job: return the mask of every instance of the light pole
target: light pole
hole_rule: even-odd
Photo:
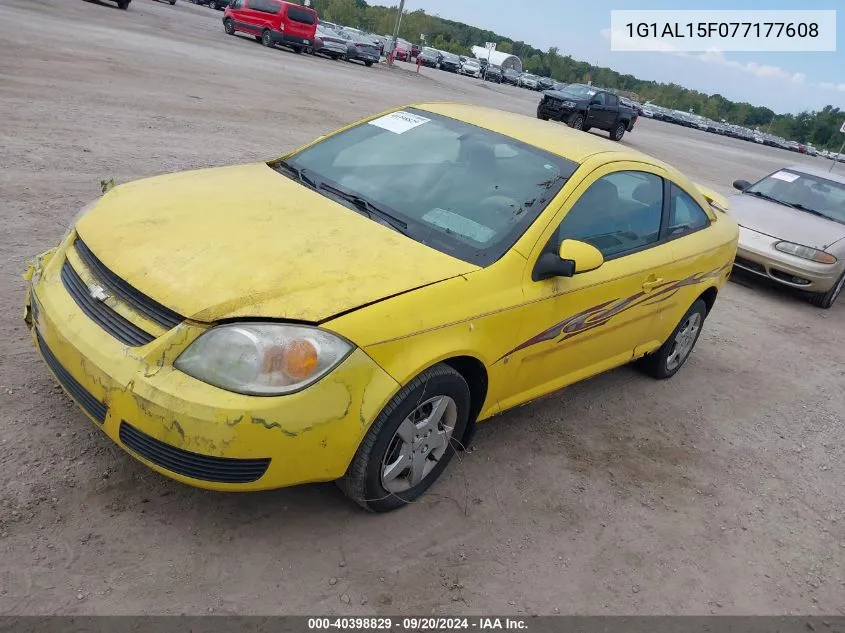
[[[391,54],[389,58],[389,64],[392,65],[397,43],[399,30],[404,7],[405,0],[400,0],[397,17],[394,30],[392,41]]]

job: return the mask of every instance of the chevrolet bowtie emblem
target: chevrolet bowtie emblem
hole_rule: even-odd
[[[110,296],[103,287],[97,284],[92,284],[88,286],[88,291],[90,296],[97,301],[101,302],[105,302]]]

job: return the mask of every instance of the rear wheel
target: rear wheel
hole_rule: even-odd
[[[171,5],[175,5],[176,1],[177,0],[169,0],[169,1]]]
[[[584,124],[584,117],[579,113],[573,113],[570,117],[567,123],[569,127],[578,130],[583,130]]]
[[[845,286],[845,273],[844,273],[830,290],[825,293],[814,294],[810,296],[810,302],[816,306],[825,309],[830,309],[841,294],[843,289]]]
[[[626,131],[626,124],[623,122],[619,122],[610,130],[610,138],[615,141],[620,141],[623,137]]]
[[[210,0],[208,4],[209,8],[214,9],[216,10],[218,7],[216,0]]]
[[[234,35],[235,34],[235,30],[233,22],[231,19],[226,19],[224,22],[224,29],[226,33],[230,35]]]
[[[130,4],[130,0],[118,0],[117,4],[118,8],[122,10],[126,10]]]
[[[300,46],[297,46],[293,47],[293,49],[296,54],[302,54],[304,50],[304,48]]]
[[[274,45],[272,35],[269,29],[265,29],[262,34],[261,38],[261,42],[264,46],[268,47],[272,47]]]
[[[365,65],[368,67],[371,67],[373,64],[373,62],[371,61],[365,61]]]
[[[395,509],[413,501],[424,493],[444,471],[455,451],[455,442],[462,438],[469,418],[470,402],[470,390],[463,376],[447,365],[440,364],[428,369],[405,386],[385,407],[373,423],[361,443],[345,475],[338,483],[348,497],[370,511],[383,512]]]
[[[638,366],[647,374],[657,379],[667,379],[674,375],[686,361],[693,349],[699,337],[707,312],[706,303],[701,299],[697,299],[680,321],[666,342],[655,352],[639,359]]]

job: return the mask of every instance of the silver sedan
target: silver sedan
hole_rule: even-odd
[[[775,171],[754,184],[744,180],[734,181],[734,187],[743,193],[731,197],[731,211],[740,226],[740,234],[735,266],[779,283],[808,292],[813,303],[821,308],[830,308],[841,294],[845,283],[845,177],[805,166],[792,166]]]

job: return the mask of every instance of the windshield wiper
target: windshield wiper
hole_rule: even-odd
[[[274,167],[278,170],[282,170],[291,175],[295,176],[297,180],[316,190],[318,186],[316,180],[307,175],[303,169],[295,167],[283,159],[282,161],[275,162]]]
[[[800,203],[789,203],[793,208],[801,210],[810,214],[830,219],[823,213],[812,208],[807,207]]]
[[[407,223],[391,214],[361,195],[341,189],[325,183],[321,183],[318,188],[327,192],[352,204],[359,210],[363,212],[372,219],[380,219],[384,223],[388,225],[404,235],[409,236],[408,227]]]

